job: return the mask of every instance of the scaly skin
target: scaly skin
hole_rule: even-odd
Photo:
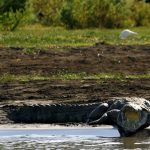
[[[9,119],[14,121],[16,123],[78,123],[83,122],[81,123],[86,123],[89,113],[99,105],[99,103],[93,103],[91,104],[59,104],[41,105],[25,105],[19,106],[15,105],[11,105],[3,107],[3,109],[9,115],[7,115]]]

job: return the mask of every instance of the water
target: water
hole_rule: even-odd
[[[58,127],[53,127],[46,129],[25,129],[27,128],[21,129],[9,129],[1,128],[0,131],[0,150],[55,150],[120,150],[124,149],[149,150],[150,148],[150,128],[146,129],[131,137],[129,137],[121,138],[117,130],[112,127],[64,127],[56,126]]]

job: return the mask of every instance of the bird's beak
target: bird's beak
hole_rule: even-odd
[[[134,32],[132,33],[137,35],[139,33],[136,32]]]

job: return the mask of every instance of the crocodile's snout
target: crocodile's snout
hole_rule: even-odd
[[[131,104],[128,104],[123,107],[121,112],[118,117],[118,121],[121,127],[123,127],[126,131],[133,132],[134,132],[139,129],[146,123],[148,115],[145,111],[143,111],[141,107],[135,104],[129,103]]]
[[[142,111],[141,107],[135,106],[131,106],[131,104],[126,106],[125,106],[122,111],[123,113],[124,122],[125,121],[137,122],[140,121],[141,117],[141,111]]]

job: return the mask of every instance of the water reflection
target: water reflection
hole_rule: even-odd
[[[81,134],[71,135],[71,132],[68,132],[68,135],[66,134],[55,134],[54,135],[44,134],[48,131],[43,129],[43,134],[29,134],[29,131],[27,134],[21,135],[17,135],[17,129],[16,132],[16,137],[15,135],[9,136],[1,136],[0,134],[0,150],[10,150],[15,149],[20,150],[24,149],[25,150],[39,150],[43,149],[50,150],[76,150],[80,149],[85,150],[110,150],[115,149],[119,150],[126,149],[138,149],[146,150],[150,149],[150,129],[146,129],[131,137],[126,137],[122,138],[118,137],[119,136],[114,137],[114,133],[115,133],[112,128],[110,131],[110,127],[108,130],[110,135],[111,134],[113,135],[110,137],[106,137],[98,136],[98,134],[94,135],[96,133],[95,130],[91,129],[89,131],[89,135],[84,133],[88,133],[88,132],[81,132]],[[92,130],[95,132],[93,135],[91,132]],[[42,129],[41,131],[38,133],[42,132]],[[102,130],[98,130],[99,132]],[[99,135],[101,134],[103,133],[99,133]],[[78,132],[78,130],[75,131]],[[105,130],[106,132],[106,127]]]
[[[146,130],[141,130],[143,131],[139,132],[136,134],[134,136],[121,138],[122,144],[123,142],[123,147],[126,149],[135,149],[137,148],[150,149],[150,129],[144,129]]]

